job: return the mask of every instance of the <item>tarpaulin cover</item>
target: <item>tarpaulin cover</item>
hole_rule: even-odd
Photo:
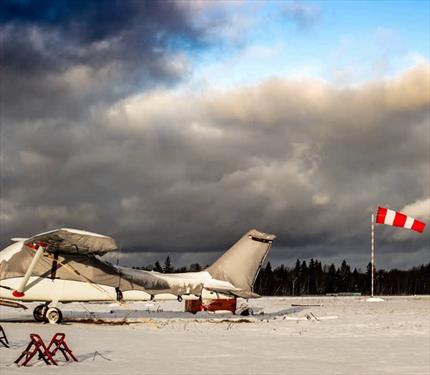
[[[52,231],[36,235],[28,239],[24,242],[27,245],[37,242],[47,243],[49,246],[47,251],[68,254],[87,254],[102,255],[108,252],[117,250],[118,248],[115,240],[110,237],[94,233],[73,229],[63,228]]]
[[[247,233],[225,253],[216,261],[212,265],[206,269],[214,279],[228,281],[237,288],[241,289],[241,292],[237,291],[241,296],[250,295],[246,298],[253,297],[252,288],[259,270],[270,248],[273,241],[277,236],[261,232],[254,229]]]

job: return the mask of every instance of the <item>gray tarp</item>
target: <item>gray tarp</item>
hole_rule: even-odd
[[[261,232],[254,229],[247,233],[225,253],[216,261],[212,265],[206,269],[215,279],[227,281],[234,285],[236,288],[240,288],[247,295],[251,295],[255,280],[261,266],[270,248],[273,241],[277,236]]]
[[[28,239],[24,242],[26,245],[31,244],[34,242],[43,242],[49,244],[48,252],[57,252],[67,254],[89,254],[102,255],[108,252],[117,250],[118,247],[114,239],[110,237],[80,230],[63,228],[52,231],[36,235]]]
[[[51,255],[42,256],[36,265],[32,273],[33,276],[49,277],[61,279],[95,283],[119,288],[123,291],[132,290],[144,290],[150,293],[156,291],[168,292],[170,288],[169,283],[155,273],[141,270],[135,270],[116,267],[95,257],[118,249],[116,242],[110,237],[81,230],[64,228],[36,235],[24,241],[25,246],[8,260],[0,262],[0,280],[16,277],[22,277],[29,267],[35,251],[28,246],[34,243],[44,243],[48,245],[45,251]],[[54,253],[58,260],[55,266]]]

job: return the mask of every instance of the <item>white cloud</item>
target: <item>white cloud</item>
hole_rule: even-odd
[[[413,203],[407,205],[402,208],[401,211],[415,218],[423,220],[430,221],[430,196],[429,198],[425,198],[420,200],[418,200]]]

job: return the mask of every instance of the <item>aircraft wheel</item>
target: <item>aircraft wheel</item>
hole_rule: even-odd
[[[42,305],[38,305],[33,311],[33,315],[34,319],[38,322],[44,322],[47,309],[47,306],[44,304],[40,304]]]
[[[62,315],[61,311],[57,308],[53,307],[47,309],[45,317],[46,321],[51,324],[59,324],[62,320]]]

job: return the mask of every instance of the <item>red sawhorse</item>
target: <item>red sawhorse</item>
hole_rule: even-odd
[[[9,348],[9,342],[2,326],[0,324],[0,343],[7,348]]]
[[[51,340],[51,341],[47,347],[39,335],[35,334],[30,334],[31,340],[27,347],[20,356],[15,362],[18,366],[26,366],[37,353],[39,355],[38,359],[43,359],[44,362],[49,365],[57,365],[57,363],[54,359],[55,354],[60,350],[67,361],[71,360],[78,361],[69,347],[66,342],[64,333],[56,333]],[[25,360],[21,364],[19,363],[21,360]]]
[[[54,364],[52,365],[57,365],[57,362],[53,358],[51,354],[45,345],[41,337],[37,334],[30,334],[30,342],[26,348],[18,358],[15,362],[18,366],[26,366],[35,355],[39,353],[39,359],[43,359],[44,362],[49,365]],[[21,364],[19,363],[21,360],[25,360]]]

